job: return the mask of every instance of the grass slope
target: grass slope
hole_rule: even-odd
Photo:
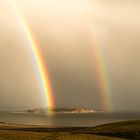
[[[105,136],[101,136],[88,134],[73,134],[60,132],[54,133],[49,133],[33,132],[27,132],[19,131],[21,132],[17,131],[5,130],[1,130],[0,133],[0,140],[124,140],[120,138],[113,138]]]
[[[112,140],[131,139],[140,139],[140,121],[128,121],[124,122],[120,122],[107,124],[94,127],[83,128],[77,127],[73,127],[49,128],[45,126],[44,127],[42,126],[16,125],[0,123],[0,140]]]

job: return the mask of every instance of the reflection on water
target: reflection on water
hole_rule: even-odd
[[[97,113],[79,114],[56,114],[52,116],[53,115],[35,114],[21,114],[15,113],[17,114],[11,113],[0,113],[0,122],[11,123],[25,124],[38,125],[56,126],[93,126],[107,123],[114,122],[132,120],[139,120],[140,118],[140,113],[120,113],[116,114],[110,113]]]

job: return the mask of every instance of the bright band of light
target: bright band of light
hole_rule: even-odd
[[[42,53],[41,48],[37,42],[38,41],[34,38],[33,33],[30,28],[28,23],[26,19],[23,15],[19,9],[19,7],[18,7],[16,2],[14,1],[16,0],[13,0],[14,7],[14,11],[15,10],[19,20],[20,25],[24,34],[25,38],[26,39],[28,43],[27,44],[28,47],[30,47],[32,54],[36,64],[39,78],[40,81],[42,86],[42,91],[43,97],[45,101],[45,106],[47,106],[49,110],[48,114],[49,113],[51,113],[51,108],[55,107],[54,106],[54,104],[53,99],[51,86],[48,72],[48,68],[46,66],[45,58],[44,58]]]

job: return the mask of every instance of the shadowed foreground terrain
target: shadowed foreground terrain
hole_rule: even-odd
[[[66,127],[52,128],[45,126],[24,125],[12,124],[0,123],[0,140],[25,140],[93,140],[91,139],[98,140],[112,140],[131,139],[140,139],[140,121],[127,121],[125,122],[120,122],[107,124],[94,127]]]

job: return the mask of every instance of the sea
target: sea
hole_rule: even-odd
[[[51,115],[45,114],[23,113],[15,113],[0,111],[0,123],[8,123],[15,124],[34,125],[44,125],[50,127],[88,127],[100,125],[108,123],[124,121],[135,120],[140,120],[140,113],[102,113],[104,112],[98,113],[72,113],[68,114],[62,113],[58,113]]]

